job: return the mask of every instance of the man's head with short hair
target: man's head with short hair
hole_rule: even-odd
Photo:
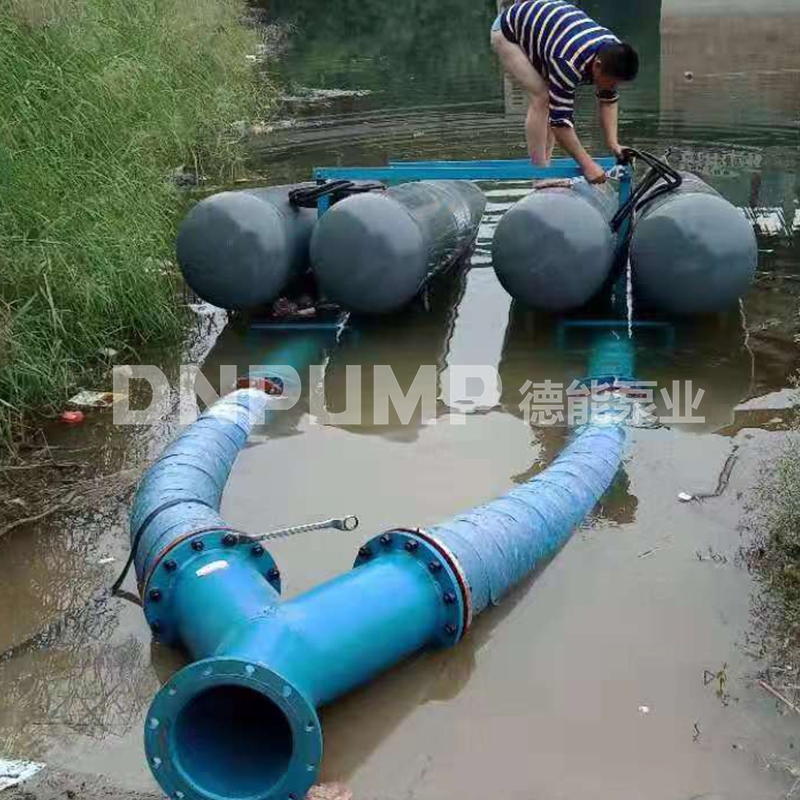
[[[602,90],[614,90],[619,83],[635,80],[639,70],[639,57],[637,51],[629,44],[621,42],[605,44],[599,51],[592,66],[594,81],[597,87]]]

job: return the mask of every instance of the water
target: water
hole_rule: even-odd
[[[758,280],[740,312],[676,326],[672,344],[659,331],[637,332],[639,378],[665,385],[689,379],[705,392],[699,411],[706,422],[635,431],[624,473],[589,523],[543,573],[482,619],[458,649],[423,655],[326,710],[324,779],[346,781],[361,799],[543,798],[776,800],[788,795],[798,773],[797,721],[776,714],[776,704],[752,680],[759,667],[748,642],[751,578],[735,564],[742,500],[788,417],[779,404],[740,405],[786,388],[798,365],[798,163],[800,7],[790,2],[728,0],[595,0],[585,6],[642,49],[643,77],[623,96],[622,142],[659,153],[671,147],[673,164],[699,173],[748,215],[759,234]],[[564,429],[524,425],[520,389],[527,380],[568,384],[587,367],[587,337],[576,331],[559,347],[555,328],[540,317],[513,307],[490,269],[490,241],[496,222],[527,186],[486,185],[488,205],[470,272],[433,288],[429,310],[412,309],[404,319],[319,337],[325,380],[239,458],[223,504],[232,525],[255,531],[348,513],[361,516],[360,531],[309,533],[274,545],[289,595],[349,568],[362,539],[393,525],[427,525],[502,493],[548,463],[564,445]],[[111,498],[98,504],[91,496],[0,541],[0,649],[47,631],[0,666],[0,754],[100,772],[131,788],[153,788],[140,748],[143,713],[162,679],[180,663],[180,655],[152,644],[139,608],[103,595],[127,551],[126,512],[137,467],[158,452],[175,428],[170,418],[152,430],[113,429],[97,416],[80,429],[48,431],[50,443],[115,487]],[[294,24],[290,47],[269,71],[286,89],[274,132],[253,141],[253,161],[273,183],[306,179],[314,165],[379,164],[390,158],[494,158],[524,156],[523,99],[502,79],[487,44],[494,3],[385,3],[345,0],[301,4],[270,0],[272,18]],[[421,364],[435,365],[440,389],[446,368],[477,363],[498,369],[503,389],[496,408],[476,411],[465,426],[390,419],[390,425],[315,425],[313,410],[344,411],[348,365],[369,368],[360,391],[365,412],[372,409],[371,367],[388,364],[407,389]],[[204,364],[205,375],[218,388],[220,366],[261,364],[286,336],[216,329],[212,321],[200,341],[213,347]],[[678,492],[713,492],[721,468],[736,444],[740,457],[724,496],[701,504],[679,504]],[[578,127],[591,149],[601,141],[585,98]],[[703,677],[724,667],[728,682],[720,698]],[[173,382],[176,360],[201,356],[201,351],[168,357]],[[444,424],[451,409],[442,401],[433,413]],[[343,89],[331,96],[302,89]]]

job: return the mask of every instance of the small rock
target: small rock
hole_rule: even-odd
[[[219,309],[216,307],[208,303],[190,303],[186,305],[195,315],[202,317],[206,317],[213,316],[218,313]]]
[[[337,783],[318,784],[312,787],[307,795],[307,800],[353,800],[354,796],[352,791],[345,785],[337,782]]]

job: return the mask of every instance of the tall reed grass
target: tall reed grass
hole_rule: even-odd
[[[98,348],[134,349],[146,343],[175,341],[185,326],[176,296],[177,278],[170,262],[175,225],[183,204],[169,174],[181,164],[219,181],[232,176],[242,163],[235,121],[263,114],[269,100],[248,56],[257,50],[258,32],[246,24],[244,0],[7,0],[0,18],[0,443],[10,443],[33,410],[58,408],[94,367]]]

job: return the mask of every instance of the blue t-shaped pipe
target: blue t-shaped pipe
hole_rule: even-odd
[[[427,531],[417,528],[388,531],[361,547],[353,570],[285,603],[280,600],[280,575],[264,546],[229,528],[217,511],[232,464],[254,422],[268,412],[269,397],[248,389],[227,396],[177,438],[143,479],[133,506],[131,520],[137,574],[148,621],[160,640],[184,646],[196,661],[173,676],[155,697],[145,726],[145,747],[152,772],[166,793],[178,800],[300,800],[316,779],[322,754],[322,736],[316,708],[362,683],[425,646],[455,644],[468,628],[474,615],[496,601],[541,562],[554,555],[612,482],[622,457],[624,430],[617,426],[587,428],[549,468],[505,497]]]

